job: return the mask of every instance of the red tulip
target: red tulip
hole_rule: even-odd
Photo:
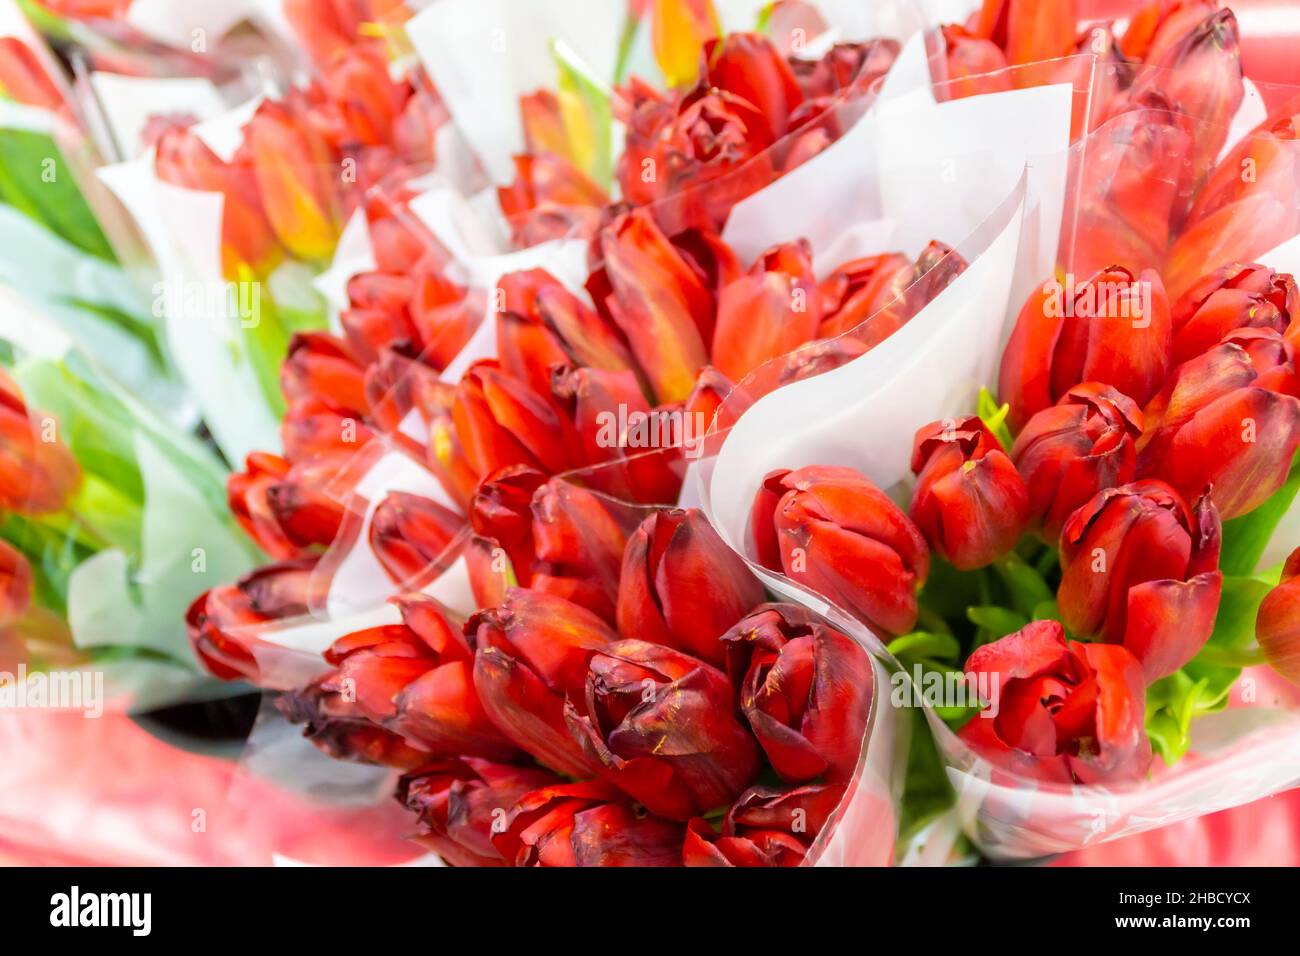
[[[975,36],[961,26],[947,25],[941,28],[945,51],[942,99],[955,99],[989,93],[1007,91],[1012,88],[1012,80],[1007,72],[1008,62],[1002,50],[995,43]]]
[[[1010,422],[1013,429],[1022,428],[1032,415],[1057,403],[1072,387],[1086,381],[1104,382],[1143,405],[1158,391],[1168,371],[1171,336],[1170,310],[1160,278],[1154,271],[1143,272],[1136,282],[1129,271],[1115,266],[1076,286],[1050,281],[1035,291],[1024,305],[1003,355],[999,383],[999,397],[1011,405]]]
[[[364,384],[369,411],[367,417],[373,427],[399,444],[410,442],[410,450],[418,455],[418,444],[401,430],[402,425],[412,413],[429,403],[428,395],[438,391],[447,392],[451,387],[441,381],[433,368],[393,348],[385,348],[367,368]]]
[[[811,101],[834,97],[843,90],[852,87],[855,93],[869,91],[876,81],[889,72],[901,49],[897,39],[878,38],[860,42],[842,42],[834,44],[824,56],[815,60],[797,58],[789,61],[804,96],[806,109]],[[797,110],[790,123],[793,128],[798,125],[799,115]],[[774,27],[771,35],[778,35]]]
[[[1224,337],[1240,328],[1268,328],[1285,335],[1293,314],[1300,314],[1300,293],[1292,276],[1276,273],[1267,267],[1254,264],[1229,263],[1194,285],[1178,302],[1173,311],[1173,359],[1176,367],[1215,347]]]
[[[307,614],[319,599],[313,574],[317,558],[313,556],[279,563],[256,569],[233,584],[215,588],[199,596],[191,605],[186,614],[187,632],[195,653],[214,676],[224,680],[247,679],[258,682],[260,672],[252,649],[257,640],[254,632],[258,626]]]
[[[326,732],[330,720],[367,720],[401,736],[410,746],[436,756],[469,755],[504,761],[517,753],[515,746],[495,727],[480,702],[473,684],[473,660],[463,638],[432,599],[412,594],[394,600],[402,609],[404,624],[374,628],[345,636],[335,643],[324,656],[337,670],[314,682],[302,696],[315,704],[316,713],[310,717],[307,736]]]
[[[1067,518],[1102,490],[1127,484],[1137,476],[1136,444],[1142,433],[1144,417],[1136,404],[1117,390],[1097,382],[1087,382],[1070,389],[1057,404],[1034,415],[1017,437],[1011,456],[1028,492],[1030,521],[1048,543],[1055,543]]]
[[[268,220],[276,237],[297,258],[324,263],[332,255],[339,231],[338,214],[336,207],[337,159],[317,133],[301,122],[287,106],[267,99],[245,127],[245,152]]]
[[[699,370],[708,362],[706,345],[713,333],[714,297],[695,271],[643,210],[625,214],[602,233],[601,246],[605,261],[604,267],[612,292],[604,304],[627,339],[660,402],[679,402],[689,395]]]
[[[249,163],[238,158],[228,163],[220,159],[191,128],[178,125],[165,129],[155,143],[155,170],[160,179],[171,184],[198,191],[216,193],[222,195],[222,251],[223,273],[228,277],[238,277],[245,268],[257,275],[268,274],[284,253],[264,212],[256,176]]]
[[[590,659],[583,704],[567,701],[564,713],[569,732],[602,776],[659,816],[684,821],[729,803],[752,782],[759,771],[758,747],[735,713],[734,693],[727,676],[692,656],[640,640],[623,640],[600,649]]]
[[[536,560],[528,583],[532,589],[562,597],[598,615],[602,620],[613,622],[619,590],[619,573],[627,540],[628,530],[601,496],[564,480],[555,479],[538,489],[532,501],[534,551]]]
[[[1300,102],[1292,100],[1249,134],[1221,160],[1205,182],[1188,217],[1186,228],[1170,250],[1164,273],[1171,295],[1177,298],[1224,262],[1256,260],[1300,231],[1300,205],[1293,190],[1300,168]]]
[[[1230,333],[1220,345],[1180,366],[1145,410],[1146,430],[1138,444],[1140,475],[1162,478],[1189,498],[1212,484],[1211,498],[1226,520],[1251,511],[1269,499],[1287,479],[1300,439],[1300,387],[1293,346],[1271,329],[1249,328]]]
[[[787,783],[804,783],[821,777],[831,783],[846,783],[856,771],[871,708],[874,676],[869,656],[858,643],[794,605],[767,605],[738,622],[722,639],[727,651],[727,670],[739,687],[742,711],[777,774]]]
[[[1034,621],[1020,631],[977,649],[966,663],[966,672],[976,679],[988,680],[997,696],[997,716],[979,715],[964,726],[959,735],[972,749],[998,767],[1047,782],[1092,784],[1131,781],[1143,777],[1153,756],[1145,728],[1145,682],[1141,664],[1125,647],[1067,641],[1057,621]]]
[[[452,500],[459,506],[467,508],[482,476],[471,462],[457,432],[454,416],[459,387],[440,381],[433,381],[427,389],[421,389],[415,407],[428,428],[428,435],[425,464]]]
[[[517,179],[509,186],[497,188],[499,204],[509,226],[514,243],[521,248],[535,245],[549,240],[592,236],[598,226],[601,208],[609,201],[605,192],[566,157],[548,152],[513,157]]]
[[[550,396],[533,392],[523,383],[507,374],[497,360],[482,360],[471,365],[457,387],[457,395],[452,413],[456,434],[470,467],[480,478],[513,464],[526,464],[550,474],[562,473],[580,465],[581,459],[577,434]]]
[[[916,589],[925,582],[929,569],[929,552],[923,536],[913,523],[884,493],[854,469],[832,466],[812,466],[793,471],[777,471],[768,475],[754,502],[751,524],[757,558],[768,569],[781,572],[831,600],[882,634],[902,634],[912,629],[917,617]]]
[[[1195,135],[1190,159],[1193,182],[1199,183],[1213,166],[1226,141],[1230,124],[1243,99],[1244,91],[1237,20],[1230,9],[1212,11],[1197,25],[1152,58],[1148,50],[1149,69],[1139,68],[1131,87],[1110,105],[1111,116],[1133,109],[1142,109],[1157,104],[1194,120]]]
[[[286,459],[296,463],[318,458],[335,458],[352,455],[374,437],[372,431],[352,413],[340,411],[318,398],[309,398],[291,405],[281,424],[281,437]]]
[[[1149,682],[1173,673],[1194,657],[1212,633],[1220,598],[1222,575],[1218,568],[1221,540],[1220,516],[1208,496],[1202,496],[1190,510],[1177,490],[1160,481],[1144,480],[1102,491],[1066,521],[1061,538],[1062,582],[1057,596],[1063,618],[1073,633],[1125,646],[1140,662]]]
[[[739,797],[724,817],[719,834],[705,818],[695,818],[689,824],[683,848],[683,861],[686,866],[776,867],[801,865],[814,842],[843,798],[846,789],[841,785],[817,784],[791,788],[786,790],[763,786],[752,787]]]
[[[257,452],[248,455],[244,472],[232,473],[227,482],[228,503],[232,514],[252,539],[274,559],[283,560],[298,557],[315,545],[328,545],[334,540],[344,515],[344,506],[327,490],[342,468],[341,462],[328,459],[306,462],[295,467],[276,455]]]
[[[1276,670],[1294,684],[1300,684],[1300,549],[1296,549],[1289,557],[1284,567],[1280,582],[1261,602],[1256,619],[1256,633],[1258,642],[1269,662]]]
[[[346,338],[354,353],[366,362],[373,362],[383,349],[402,343],[412,344],[417,341],[417,335],[407,307],[415,291],[415,282],[410,276],[380,272],[367,272],[356,275],[349,281],[347,289],[350,307],[340,315],[340,322]]]
[[[417,814],[422,829],[416,840],[454,866],[511,866],[492,844],[517,800],[538,789],[555,785],[559,780],[541,768],[501,764],[473,757],[436,760],[403,777],[398,785],[397,800]]]
[[[18,36],[9,35],[0,37],[0,95],[17,103],[52,111],[66,113],[67,109],[62,95],[42,64],[30,48]]]
[[[339,411],[359,417],[369,411],[365,390],[365,369],[345,342],[330,334],[322,332],[295,333],[289,345],[288,353],[280,372],[281,389],[287,403],[291,405],[314,398]]]
[[[812,261],[812,249],[805,240],[774,247],[760,256],[748,274],[726,286],[721,293],[712,345],[713,364],[730,380],[739,381],[764,362],[790,352],[816,337],[821,320],[819,296]]]
[[[825,339],[850,332],[868,348],[885,339],[914,316],[965,270],[967,264],[961,256],[942,243],[930,242],[913,264],[898,253],[869,257],[844,264],[822,283],[819,290],[824,318],[818,334]]]
[[[397,491],[388,493],[375,510],[371,518],[369,537],[371,550],[393,583],[400,586],[417,586],[449,560],[448,549],[464,526],[464,519],[458,513],[426,497]]]
[[[1008,63],[1012,65],[1021,65],[1068,56],[1074,51],[1075,30],[1079,15],[1073,0],[1044,3],[1033,0],[986,0],[972,25],[974,35],[992,40],[1005,49]]]
[[[81,479],[80,467],[68,448],[61,442],[55,418],[29,410],[16,384],[0,370],[0,509],[36,515],[60,511],[67,506]]]
[[[491,843],[498,854],[512,865],[530,867],[570,867],[623,866],[654,867],[680,865],[681,825],[635,811],[615,788],[598,781],[580,783],[547,785],[521,796],[510,811],[502,828],[494,831]]]
[[[1165,52],[1199,25],[1218,8],[1217,0],[1158,0],[1135,13],[1131,19],[1122,39],[1123,53],[1130,58],[1155,62],[1162,58]]]
[[[0,624],[6,624],[23,617],[30,606],[33,587],[33,577],[31,568],[26,558],[6,541],[0,538]]]
[[[987,565],[1011,552],[1029,520],[1029,499],[1025,484],[1000,443],[977,416],[943,421],[924,426],[916,433],[911,467],[917,478],[909,514],[935,552],[961,570],[973,570]]]
[[[617,640],[617,635],[592,613],[560,597],[518,588],[509,591],[502,606],[475,614],[465,626],[475,653],[474,683],[487,714],[509,739],[555,771],[577,777],[590,777],[598,769],[568,734],[565,722],[565,698],[579,699],[586,682],[589,658]]]
[[[620,632],[684,651],[718,667],[725,661],[725,647],[720,639],[730,628],[763,599],[763,588],[738,555],[726,546],[700,511],[694,509],[657,511],[646,519],[630,538],[623,556],[616,615]]]
[[[452,281],[440,272],[432,269],[422,269],[416,272],[416,286],[408,308],[412,323],[416,329],[421,361],[437,369],[444,369],[459,355],[483,319],[485,303],[481,293],[471,292]]]
[[[320,80],[321,90],[328,99],[330,109],[338,118],[342,134],[335,144],[346,150],[354,150],[358,147],[390,146],[395,143],[397,123],[410,89],[405,82],[397,83],[390,77],[385,51],[381,47],[358,44],[348,49],[323,72]]]
[[[774,141],[784,134],[789,125],[790,115],[803,103],[803,93],[788,62],[765,37],[755,33],[732,33],[707,43],[704,50],[708,68],[706,82],[710,87],[727,92],[754,106],[766,121],[765,140]]]
[[[494,545],[504,550],[517,580],[526,583],[531,577],[534,555],[532,502],[534,494],[548,480],[545,474],[527,466],[518,465],[507,468],[488,476],[478,488],[470,505],[469,522],[475,533],[493,541]]]

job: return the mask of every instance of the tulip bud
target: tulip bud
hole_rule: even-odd
[[[622,572],[618,592],[617,618],[620,632],[670,647],[680,649],[718,667],[724,662],[726,650],[721,638],[733,625],[763,599],[763,588],[741,560],[721,539],[700,511],[694,509],[658,511],[647,518],[630,538],[622,562]]]
[[[768,475],[755,500],[750,522],[757,559],[768,569],[782,573],[822,595],[882,634],[904,634],[913,628],[917,615],[916,590],[925,582],[929,569],[929,551],[921,531],[884,493],[854,469],[832,466],[812,466],[793,471],[777,471]]]
[[[336,157],[332,156],[324,142],[283,104],[265,100],[245,128],[245,148],[266,216],[277,238],[297,258],[315,262],[327,262],[333,252],[339,231],[335,207]]]
[[[404,98],[403,86],[394,82],[389,74],[387,59],[382,49],[366,45],[353,45],[324,71],[321,80],[322,89],[342,122],[346,137],[340,145],[346,148],[390,146],[395,140],[395,131]]]
[[[558,778],[539,768],[507,765],[471,757],[436,760],[399,780],[397,799],[417,815],[422,829],[415,840],[454,866],[510,866],[515,861],[504,859],[492,844],[504,815],[524,796],[538,789],[559,784]]]
[[[348,283],[347,290],[350,307],[340,315],[340,322],[348,342],[356,354],[366,362],[373,362],[379,353],[386,348],[400,344],[417,342],[417,335],[407,307],[415,292],[415,281],[408,276],[375,271],[356,274]]]
[[[449,547],[464,527],[464,520],[458,513],[426,497],[395,491],[387,494],[372,514],[369,532],[369,543],[376,558],[395,585],[415,587],[450,561]]]
[[[702,52],[706,43],[721,32],[720,22],[711,0],[652,0],[652,44],[656,58],[668,87],[683,87],[692,85],[699,77]]]
[[[1300,686],[1300,549],[1296,549],[1286,561],[1279,585],[1268,593],[1260,605],[1256,620],[1256,635],[1269,663],[1288,680]]]
[[[526,583],[530,580],[534,561],[533,516],[531,507],[534,494],[546,483],[547,475],[527,466],[512,466],[488,476],[477,489],[469,509],[469,522],[475,533],[492,541],[508,558],[518,581]]]
[[[537,490],[532,501],[532,531],[536,560],[530,580],[531,589],[563,597],[611,622],[615,619],[615,605],[619,591],[619,573],[628,536],[627,529],[599,495],[561,479],[553,479]]]
[[[686,866],[780,867],[802,865],[807,853],[846,793],[843,785],[819,784],[796,787],[785,790],[760,785],[752,787],[739,797],[723,819],[721,833],[717,833],[705,818],[695,818],[689,824],[683,848],[683,861]]]
[[[973,570],[987,565],[1011,552],[1028,523],[1029,501],[1024,482],[996,438],[977,416],[956,420],[943,420],[920,428],[915,437],[911,469],[918,476],[909,514],[934,550],[960,570]]]
[[[1267,328],[1284,335],[1290,326],[1292,314],[1300,314],[1300,293],[1292,276],[1276,273],[1267,267],[1253,264],[1231,263],[1220,268],[1194,285],[1179,301],[1173,311],[1173,359],[1176,367],[1213,348],[1229,334],[1241,328]]]
[[[1102,490],[1133,482],[1137,471],[1136,444],[1142,432],[1144,417],[1136,404],[1114,388],[1090,381],[1070,389],[1057,404],[1034,415],[1018,436],[1011,455],[1028,491],[1030,521],[1048,543],[1056,543],[1066,519]]]
[[[1126,269],[1114,267],[1099,273],[1077,287],[1051,280],[1033,293],[1023,307],[1002,358],[998,395],[1011,406],[1009,421],[1014,431],[1022,428],[1033,414],[1052,406],[1074,386],[1086,381],[1105,382],[1142,405],[1158,391],[1168,372],[1171,335],[1170,309],[1159,275],[1149,269],[1136,280]]]
[[[1065,622],[1073,633],[1125,646],[1141,663],[1149,683],[1172,673],[1192,659],[1212,634],[1223,580],[1218,565],[1221,544],[1221,520],[1209,496],[1202,496],[1190,510],[1177,490],[1160,481],[1144,480],[1103,491],[1073,514],[1064,527],[1061,540],[1062,579],[1057,599]]]
[[[580,783],[548,785],[521,796],[509,813],[504,826],[492,833],[493,848],[512,865],[530,867],[680,866],[681,825],[635,811],[615,788],[598,781]]]
[[[998,767],[1047,782],[1089,784],[1132,781],[1144,776],[1152,759],[1151,745],[1145,731],[1146,682],[1141,664],[1125,647],[1067,641],[1059,621],[1034,621],[1020,631],[977,649],[966,663],[967,678],[986,681],[997,693],[996,716],[982,714],[966,723],[959,735],[975,752]]]
[[[728,672],[740,689],[741,709],[778,776],[792,784],[822,778],[831,783],[846,783],[856,770],[871,709],[874,676],[869,656],[858,643],[794,605],[765,605],[738,622],[722,639],[726,651]]]
[[[1139,474],[1164,479],[1187,498],[1212,485],[1211,498],[1225,520],[1245,514],[1264,504],[1286,481],[1300,440],[1300,384],[1292,345],[1271,329],[1247,328],[1229,334],[1220,345],[1178,367],[1145,411],[1146,429],[1138,446]]]
[[[474,683],[487,714],[510,740],[559,773],[582,778],[593,776],[598,765],[585,756],[566,728],[564,711],[566,698],[581,698],[591,656],[617,640],[617,635],[592,613],[560,597],[518,588],[509,591],[502,606],[475,614],[466,624],[465,632],[475,650]]]
[[[281,438],[286,458],[295,463],[317,458],[335,458],[352,455],[374,437],[373,432],[353,413],[339,411],[318,398],[309,398],[290,406],[281,425]]]
[[[569,700],[563,713],[570,733],[603,777],[661,817],[684,821],[730,802],[753,781],[759,770],[758,747],[735,715],[734,690],[724,674],[691,656],[640,640],[623,640],[600,649],[591,657],[585,685],[585,708]]]

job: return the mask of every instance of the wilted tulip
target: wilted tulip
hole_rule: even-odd
[[[617,789],[600,781],[547,785],[521,796],[510,810],[503,826],[492,833],[492,844],[497,853],[513,866],[536,867],[653,867],[681,865],[680,850],[683,831],[681,825],[635,810]]]
[[[36,515],[59,511],[66,507],[81,478],[81,470],[76,460],[60,439],[55,419],[29,410],[17,385],[0,370],[0,509]]]
[[[558,784],[558,778],[541,768],[503,764],[472,757],[435,760],[401,779],[397,793],[398,801],[417,814],[422,830],[415,839],[453,866],[510,866],[515,861],[503,858],[493,845],[494,835],[510,810],[524,796],[538,789]]]
[[[1139,475],[1162,478],[1188,498],[1213,485],[1210,496],[1225,520],[1247,513],[1267,501],[1286,480],[1300,441],[1300,388],[1293,345],[1271,328],[1246,328],[1230,333],[1220,345],[1178,367],[1145,410],[1146,428],[1138,447]]]
[[[263,102],[245,128],[244,154],[256,181],[263,208],[276,237],[295,257],[314,262],[327,262],[333,253],[339,230],[335,205],[337,160],[317,134],[299,121],[285,105],[269,100]]]
[[[1142,433],[1144,418],[1136,403],[1115,389],[1096,382],[1086,382],[1071,389],[1053,406],[1035,414],[1018,435],[1011,455],[1028,491],[1030,521],[1048,543],[1056,544],[1066,519],[1103,489],[1126,485],[1137,476],[1136,444]]]
[[[393,490],[376,507],[371,519],[369,533],[369,544],[376,558],[394,584],[411,587],[420,586],[440,565],[440,561],[450,563],[449,547],[464,528],[464,518],[455,511],[427,497]]]
[[[1161,481],[1143,480],[1102,491],[1067,520],[1061,536],[1062,579],[1057,597],[1063,619],[1073,633],[1123,645],[1140,662],[1149,683],[1174,672],[1194,657],[1212,633],[1221,593],[1222,574],[1218,569],[1222,530],[1219,515],[1208,496],[1201,497],[1190,509],[1178,491]]]
[[[1232,332],[1242,328],[1268,328],[1284,335],[1290,326],[1293,314],[1300,314],[1300,291],[1291,275],[1277,273],[1265,266],[1255,264],[1229,263],[1197,283],[1178,301],[1173,310],[1173,359],[1176,367],[1213,348]]]
[[[626,214],[602,232],[601,246],[612,294],[604,304],[629,342],[632,351],[660,402],[678,402],[689,396],[697,373],[709,361],[706,345],[712,338],[715,305],[712,293],[659,228],[647,212],[640,210]]]
[[[768,475],[756,497],[750,517],[756,557],[763,566],[785,574],[848,611],[882,634],[902,634],[912,629],[917,617],[916,590],[925,582],[929,569],[929,553],[924,537],[908,517],[882,491],[854,469],[834,466],[812,466],[793,471],[779,470]]]
[[[1281,674],[1294,684],[1300,685],[1300,549],[1296,549],[1289,557],[1284,567],[1279,585],[1266,595],[1259,608],[1256,620],[1256,635],[1269,663]]]
[[[761,786],[752,787],[739,797],[724,817],[720,833],[704,818],[695,818],[690,822],[683,847],[683,861],[686,866],[783,867],[799,866],[845,794],[844,785],[818,784],[784,789]]]
[[[960,570],[973,570],[987,565],[1011,552],[1029,520],[1029,499],[1025,484],[1001,444],[977,416],[936,422],[919,429],[915,437],[911,467],[917,478],[909,514],[934,551]]]
[[[581,699],[591,656],[618,640],[617,635],[594,614],[560,597],[518,588],[510,590],[501,606],[475,614],[467,623],[465,631],[475,652],[474,683],[487,714],[509,739],[557,772],[581,778],[592,777],[598,768],[570,736],[565,721],[565,699]]]
[[[231,474],[227,482],[227,495],[230,511],[249,536],[274,559],[283,560],[299,557],[314,545],[327,545],[334,540],[344,516],[344,506],[326,490],[344,465],[340,460],[320,459],[293,466],[284,459],[268,453],[254,452],[246,458],[245,471]]]
[[[793,243],[774,247],[761,255],[747,275],[728,284],[721,292],[711,351],[713,364],[728,378],[737,382],[766,361],[785,354],[817,337],[821,321],[820,304],[810,245],[804,239]]]
[[[1034,621],[1022,630],[976,650],[965,665],[968,676],[986,681],[996,689],[996,715],[981,715],[968,721],[958,735],[978,754],[1002,769],[1047,782],[1090,784],[1132,781],[1144,776],[1153,756],[1145,728],[1145,680],[1141,663],[1123,646],[1067,641],[1059,621]]]
[[[1104,382],[1143,405],[1158,391],[1168,373],[1171,336],[1170,308],[1159,275],[1150,269],[1135,280],[1127,269],[1112,267],[1077,285],[1050,280],[1032,293],[1021,311],[1002,357],[998,396],[1011,406],[1009,421],[1014,431],[1023,427],[1032,415],[1055,404],[1074,386],[1087,381]]]
[[[199,596],[187,610],[186,623],[191,646],[213,676],[224,680],[247,679],[258,682],[259,672],[253,649],[258,640],[255,633],[258,626],[307,614],[320,598],[313,574],[318,557],[312,556],[265,566],[252,571],[234,584],[215,588]]]
[[[723,636],[728,674],[740,689],[741,709],[777,775],[788,783],[802,783],[823,777],[829,783],[848,782],[857,766],[871,709],[874,677],[870,658],[858,643],[796,605],[768,604],[745,617]]]
[[[569,732],[602,776],[659,816],[684,821],[728,803],[754,781],[759,769],[759,748],[736,714],[733,688],[724,673],[687,654],[641,640],[623,640],[600,649],[590,658],[583,702],[567,701],[564,714]]]
[[[700,510],[658,510],[643,522],[629,540],[623,557],[618,596],[617,619],[621,633],[685,651],[718,667],[724,662],[726,650],[720,638],[741,618],[763,600],[763,588],[738,555],[726,546]]]

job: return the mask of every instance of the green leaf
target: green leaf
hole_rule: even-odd
[[[970,621],[991,635],[992,640],[1014,633],[1027,625],[1031,621],[1028,616],[1013,610],[997,606],[974,606],[967,609],[967,616]]]
[[[561,41],[552,41],[551,50],[559,68],[558,97],[564,126],[576,165],[602,187],[608,188],[613,178],[613,117],[609,90],[571,48]]]
[[[1246,576],[1254,574],[1278,525],[1296,500],[1300,487],[1300,456],[1296,457],[1288,482],[1264,504],[1250,513],[1225,522],[1223,528],[1223,541],[1220,566],[1225,575]]]
[[[1271,582],[1255,577],[1224,577],[1221,600],[1212,634],[1195,659],[1203,664],[1232,668],[1238,668],[1262,662],[1262,657],[1255,639],[1255,624],[1259,605],[1272,588]]]
[[[1035,608],[1044,603],[1054,600],[1053,592],[1039,572],[1016,553],[1012,552],[991,566],[1010,595],[1012,606],[1026,616],[1032,615]]]
[[[935,660],[956,663],[961,653],[960,643],[949,634],[939,634],[922,631],[918,631],[898,637],[888,644],[886,649],[898,659],[910,663],[925,660]]]

